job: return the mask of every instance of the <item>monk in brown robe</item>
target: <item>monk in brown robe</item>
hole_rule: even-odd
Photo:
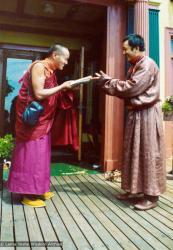
[[[127,80],[113,79],[101,71],[100,73],[96,73],[95,79],[99,80],[106,94],[119,97],[124,99],[126,108],[128,110],[126,120],[124,142],[124,153],[122,171],[122,188],[127,192],[124,194],[117,195],[117,198],[121,200],[127,200],[135,197],[136,203],[134,207],[139,210],[146,210],[156,207],[159,195],[165,191],[165,185],[166,181],[165,174],[164,149],[162,122],[162,118],[159,101],[159,70],[155,62],[149,57],[144,55],[145,46],[143,38],[139,35],[135,34],[131,34],[123,39],[123,54],[127,56],[127,58],[131,65],[127,75]],[[136,199],[140,194],[143,194],[143,199]]]

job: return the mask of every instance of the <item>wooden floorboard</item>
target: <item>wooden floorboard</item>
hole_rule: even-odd
[[[13,209],[14,227],[14,234],[15,240],[18,242],[24,241],[29,243],[29,240],[27,228],[25,217],[24,211],[24,207],[19,205],[18,199],[15,199],[15,195],[12,195],[12,199],[13,205],[12,204]],[[23,247],[25,246],[21,247],[26,250],[30,249],[30,247]],[[22,248],[20,247],[16,247],[17,250]]]
[[[51,221],[50,221],[45,209],[46,208],[42,208],[38,209],[34,209],[36,210],[36,214],[38,219],[41,231],[43,236],[44,242],[58,242],[58,240],[53,227],[52,226]],[[49,248],[48,246],[48,249],[56,250],[58,248],[54,247]]]
[[[115,192],[114,188],[113,190],[108,186],[103,185],[102,181],[97,178],[97,182],[95,181],[97,177],[91,177],[87,176],[86,178],[87,182],[85,183],[90,182],[98,189],[107,197],[107,200],[103,200],[115,214],[120,217],[121,223],[121,227],[123,223],[124,224],[129,225],[127,226],[131,228],[131,232],[133,230],[134,232],[130,234],[128,230],[125,230],[124,233],[127,237],[131,238],[133,242],[137,245],[138,248],[143,249],[151,249],[151,245],[152,247],[155,246],[157,250],[158,249],[167,249],[164,245],[157,241],[155,237],[153,237],[148,229],[148,227],[144,228],[141,224],[141,217],[140,219],[138,215],[137,217],[136,211],[132,210],[129,204],[123,203],[115,199]],[[148,248],[146,248],[146,244],[148,244]],[[136,220],[133,219],[136,217]]]
[[[46,202],[47,204],[46,209],[51,221],[53,227],[59,239],[59,242],[63,242],[64,249],[76,250],[77,249],[66,227],[66,226],[61,218],[57,208],[59,208],[59,199],[61,198],[57,198],[57,194],[53,199]]]
[[[124,235],[123,230],[129,230],[130,232],[130,228],[126,227],[126,224],[122,225],[122,222],[121,224],[120,229],[118,224],[120,223],[119,217],[117,216],[114,217],[114,215],[110,210],[105,204],[101,202],[101,199],[104,199],[104,197],[98,198],[97,197],[102,194],[100,193],[95,194],[93,185],[90,189],[82,183],[82,181],[75,177],[71,177],[72,179],[79,187],[88,198],[89,202],[87,200],[86,205],[87,207],[90,201],[90,204],[91,202],[90,208],[92,212],[105,226],[109,234],[111,234],[114,238],[116,234],[116,239],[117,241],[120,245],[121,246],[126,249],[137,249],[137,248],[131,240],[130,237],[128,238]],[[117,223],[114,223],[114,220],[117,220]],[[65,177],[66,179],[69,177]]]
[[[57,203],[55,203],[57,209],[60,214],[60,215],[66,226],[71,237],[75,243],[77,249],[92,249],[89,243],[85,237],[85,235],[83,235],[80,229],[76,223],[75,222],[74,218],[71,216],[70,211],[70,207],[67,208],[64,202],[63,197],[64,192],[58,189],[60,188],[58,184],[57,186],[57,180],[54,178],[52,178],[52,184],[53,184],[55,189],[58,193],[58,195],[60,198]]]
[[[101,237],[99,238],[97,230],[101,225],[101,224],[104,225],[104,227],[102,227],[103,231],[102,233],[100,229],[101,236],[105,237],[103,235],[105,232],[104,228],[106,223],[108,223],[108,222],[104,220],[102,214],[97,213],[97,218],[94,218],[93,214],[94,214],[96,209],[93,204],[90,204],[90,200],[85,196],[83,194],[80,189],[76,186],[74,187],[70,187],[72,186],[66,184],[66,182],[62,180],[65,179],[71,180],[70,178],[66,177],[62,178],[59,178],[61,184],[64,191],[66,191],[74,204],[77,204],[77,207],[83,217],[83,219],[88,225],[88,229],[87,238],[90,243],[91,247],[95,249],[107,249],[107,247],[104,243],[104,241],[101,241]],[[109,237],[109,243],[112,247],[108,245],[109,249],[113,249],[113,247],[117,249],[123,249],[118,244],[113,238]],[[98,219],[98,217],[102,217],[102,223],[98,223],[96,225],[95,231],[94,228],[95,224]],[[81,232],[82,231],[85,236],[86,234],[85,228],[81,228]],[[82,212],[82,203],[86,207],[85,211]],[[79,197],[79,195],[81,198],[81,203]],[[76,194],[76,193],[77,190],[77,195],[73,195]]]
[[[96,249],[107,249],[104,245],[104,244],[92,228],[84,216],[80,211],[79,208],[78,203],[74,203],[71,196],[73,196],[73,191],[70,191],[70,192],[63,187],[65,186],[64,183],[63,178],[60,177],[59,180],[60,185],[59,188],[59,194],[60,194],[63,201],[69,211],[75,222],[78,226],[81,232],[86,239],[89,244],[91,249],[93,248]]]
[[[0,248],[7,250],[19,249],[29,250],[27,249],[50,250],[60,249],[67,250],[88,250],[92,249],[99,250],[117,250],[121,249],[128,250],[134,250],[139,249],[144,250],[148,250],[152,249],[159,250],[173,249],[173,181],[167,181],[167,189],[165,193],[161,195],[157,207],[147,211],[138,211],[133,209],[133,204],[122,202],[116,199],[115,195],[122,192],[119,182],[115,182],[105,181],[103,174],[96,175],[83,175],[56,177],[51,177],[51,189],[56,195],[50,200],[46,201],[46,208],[34,208],[23,206],[20,202],[22,196],[12,195],[4,188],[0,193],[0,244],[4,242],[4,246],[0,245]],[[22,248],[19,243],[26,243]]]
[[[9,243],[14,241],[13,224],[13,212],[11,194],[5,189],[3,189],[2,197],[1,214],[2,218],[1,219],[1,229],[0,242],[4,242],[6,249],[4,249],[11,250],[15,248],[12,246],[10,247],[9,245],[11,244]],[[9,247],[6,247],[7,246],[9,246]]]
[[[168,249],[172,249],[173,247],[173,242],[172,237],[173,235],[170,229],[168,227],[165,235],[163,232],[162,224],[158,222],[151,216],[147,213],[152,210],[144,211],[137,211],[130,208],[128,204],[126,205],[131,209],[128,209],[128,215],[135,220],[149,232],[149,233],[155,237],[155,239],[153,243],[150,245],[155,249],[165,249],[166,246]],[[113,194],[116,192],[120,192],[120,184],[118,183],[107,182],[108,186],[104,187],[106,188]],[[99,179],[99,183],[103,184],[104,183],[104,179],[102,175],[100,175],[101,181],[101,183]],[[160,245],[160,242],[164,244],[159,247],[156,247],[156,243]],[[118,204],[118,201],[116,201],[116,204]],[[108,187],[109,185],[109,189]]]
[[[41,230],[40,225],[39,225],[35,209],[32,208],[27,206],[23,206],[24,210],[28,232],[30,242],[36,242],[34,243],[40,242],[44,242],[43,236]],[[32,249],[44,250],[47,249],[43,246],[39,247],[38,246],[36,247],[32,246]]]
[[[107,231],[102,223],[100,223],[90,210],[85,204],[79,197],[79,191],[81,194],[81,192],[78,188],[74,188],[72,191],[67,185],[63,185],[64,192],[68,193],[68,194],[71,198],[71,199],[77,206],[80,212],[91,226],[96,232],[96,234],[100,237],[103,242],[108,242],[109,248],[110,249],[114,249],[116,245],[117,249],[122,249],[117,243],[113,237],[109,235]],[[59,182],[59,177],[58,180]],[[84,199],[85,201],[85,196]]]

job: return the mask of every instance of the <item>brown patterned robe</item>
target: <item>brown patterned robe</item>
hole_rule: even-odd
[[[128,112],[126,119],[124,146],[124,161],[122,169],[122,188],[126,191],[136,194],[141,192],[147,195],[157,196],[165,191],[165,185],[166,181],[165,174],[164,145],[162,123],[162,119],[159,101],[159,71],[157,65],[151,58],[144,56],[137,62],[130,72],[126,81],[122,81],[118,79],[111,79],[107,80],[103,87],[104,90],[107,94],[116,96],[124,99]]]

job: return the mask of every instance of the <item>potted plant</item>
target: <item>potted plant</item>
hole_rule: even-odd
[[[0,137],[0,190],[2,190],[3,176],[3,167],[4,161],[5,159],[10,160],[12,151],[14,146],[13,142],[13,138],[11,134],[6,134],[4,137]]]
[[[163,101],[162,107],[163,117],[164,121],[173,121],[173,96],[169,96],[167,97],[166,98],[164,102]]]

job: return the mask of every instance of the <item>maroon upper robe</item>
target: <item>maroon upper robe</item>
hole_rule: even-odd
[[[31,86],[30,72],[34,64],[38,62],[43,64],[45,68],[46,78],[44,88],[51,88],[57,86],[57,79],[54,71],[49,69],[47,61],[43,60],[44,61],[36,61],[32,64],[27,72],[23,76],[19,81],[22,85],[17,99],[16,110],[16,141],[21,142],[39,139],[40,138],[49,133],[50,129],[51,130],[54,119],[57,121],[57,114],[55,117],[56,109],[60,110],[58,117],[59,121],[54,124],[52,131],[54,138],[54,144],[59,145],[65,145],[72,144],[74,149],[78,149],[78,145],[77,124],[76,126],[77,119],[76,114],[74,110],[73,103],[73,95],[72,91],[60,91],[55,94],[48,97],[38,102],[45,108],[39,119],[38,123],[32,127],[25,125],[22,120],[22,115],[26,107],[29,103],[35,99],[33,94],[28,94],[28,86]],[[63,117],[65,113],[65,118]]]

